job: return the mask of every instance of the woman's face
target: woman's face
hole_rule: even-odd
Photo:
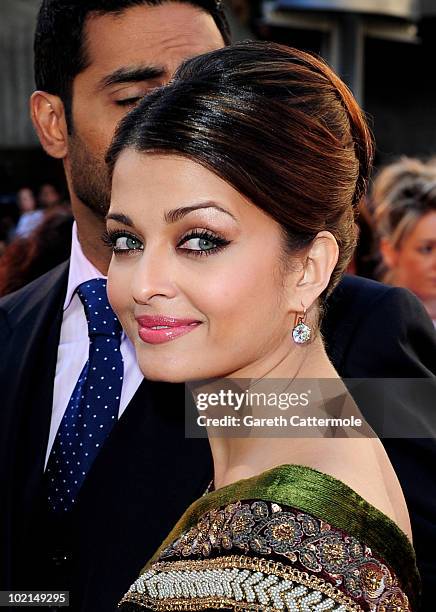
[[[18,204],[21,212],[28,212],[33,211],[36,207],[36,203],[35,199],[31,190],[27,188],[21,188],[18,193]]]
[[[396,259],[394,269],[396,284],[411,290],[424,302],[436,299],[436,212],[430,212],[423,216],[403,241],[400,248],[396,253]]]
[[[293,318],[287,297],[297,271],[285,271],[281,260],[283,239],[279,225],[225,182],[199,164],[181,157],[145,154],[129,151],[122,154],[115,167],[111,203],[108,219],[108,231],[114,250],[109,271],[108,293],[111,303],[135,348],[141,370],[148,379],[176,382],[230,375],[243,377],[262,375],[292,351],[291,333]]]

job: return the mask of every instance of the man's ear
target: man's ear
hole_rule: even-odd
[[[41,144],[45,151],[51,156],[58,159],[62,159],[66,157],[68,150],[68,132],[65,115],[64,105],[59,97],[42,91],[35,91],[30,98],[30,110],[32,121],[39,138]]]
[[[339,250],[337,242],[333,235],[327,231],[321,231],[316,237],[309,248],[306,252],[302,261],[302,265],[298,275],[294,289],[294,293],[291,297],[290,304],[292,311],[297,313],[302,312],[303,307],[309,310],[312,305],[328,286],[332,273],[337,263],[339,254]]]
[[[398,252],[386,238],[382,238],[380,241],[380,252],[382,256],[383,262],[388,269],[390,270],[396,267],[398,258]]]

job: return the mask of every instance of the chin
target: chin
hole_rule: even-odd
[[[178,366],[168,364],[168,362],[160,364],[156,358],[154,361],[152,356],[148,355],[138,359],[139,368],[146,379],[155,382],[178,383],[184,383],[198,378],[193,369],[187,368],[185,363]]]
[[[146,379],[155,382],[178,383],[185,383],[202,381],[225,377],[228,372],[217,368],[205,368],[204,364],[186,363],[186,358],[179,363],[169,363],[168,360],[162,364],[148,355],[138,359],[139,368]]]
[[[157,372],[153,370],[151,372],[147,369],[141,370],[145,378],[146,379],[153,382],[172,383],[184,383],[190,380],[181,375],[179,376],[175,374],[174,375],[167,373]]]

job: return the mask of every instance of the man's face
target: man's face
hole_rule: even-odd
[[[78,198],[99,216],[104,217],[109,209],[110,187],[104,157],[117,125],[124,115],[145,95],[153,89],[168,82],[183,60],[223,47],[224,41],[212,17],[192,5],[173,2],[167,2],[160,6],[139,6],[128,9],[120,15],[91,16],[87,21],[84,32],[89,66],[75,78],[73,85],[72,118],[72,134],[70,138],[66,166],[72,188]]]

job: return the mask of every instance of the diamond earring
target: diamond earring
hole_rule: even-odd
[[[302,316],[296,313],[294,327],[292,331],[293,341],[298,344],[304,344],[308,342],[311,338],[311,327],[306,324],[306,316],[307,310],[303,306],[303,314]]]

